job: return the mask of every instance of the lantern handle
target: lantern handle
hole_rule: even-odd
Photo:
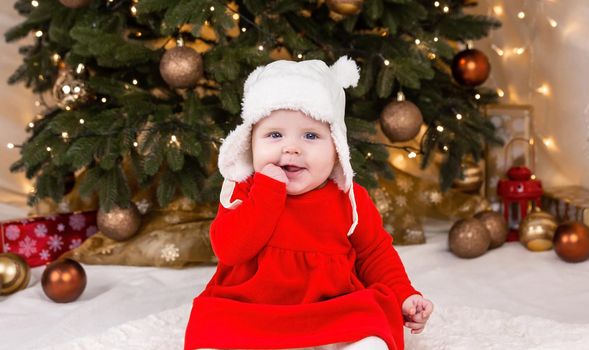
[[[528,145],[528,149],[530,153],[530,159],[529,163],[532,173],[536,172],[535,171],[535,154],[534,145],[535,143],[533,138],[514,137],[505,145],[504,152],[504,169],[508,169],[507,164],[510,152],[508,152],[510,148],[516,141],[520,141],[524,142]]]

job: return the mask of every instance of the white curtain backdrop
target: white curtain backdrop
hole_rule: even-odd
[[[503,22],[503,27],[495,32],[488,38],[474,43],[474,47],[483,50],[489,57],[492,67],[491,77],[485,85],[494,88],[501,88],[505,93],[501,103],[529,104],[534,107],[534,125],[537,141],[537,175],[547,186],[572,184],[589,187],[589,96],[588,81],[589,75],[589,25],[585,23],[589,15],[589,2],[585,0],[523,0],[517,1],[495,0],[480,0],[473,13],[494,14]],[[25,206],[25,196],[32,186],[22,174],[11,174],[7,168],[18,158],[18,149],[9,150],[6,146],[9,142],[20,144],[26,139],[25,126],[43,109],[35,106],[35,96],[22,85],[10,86],[5,82],[22,61],[17,49],[23,42],[8,44],[0,40],[0,97],[2,105],[0,109],[0,211],[9,209],[2,203],[21,208]],[[3,32],[22,20],[13,8],[13,1],[1,1],[0,6],[0,28]],[[544,84],[548,87],[549,93],[545,95],[536,91]],[[492,48],[492,44],[503,50],[505,55],[499,56]],[[514,53],[515,48],[525,48],[524,52],[520,55]],[[517,18],[520,10],[526,15],[523,19]],[[558,24],[554,28],[551,21]]]

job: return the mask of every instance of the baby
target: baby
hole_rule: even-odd
[[[356,86],[359,77],[358,66],[344,55],[330,67],[320,60],[300,61],[277,61],[255,69],[245,81],[242,116],[244,122],[228,135],[220,149],[219,168],[224,178],[218,213],[211,226],[211,243],[219,261],[216,272],[204,290],[194,301],[185,336],[185,349],[342,349],[403,350],[403,324],[416,334],[422,332],[434,305],[413,288],[388,233],[382,228],[382,221],[366,190],[354,182],[346,136],[344,87]]]

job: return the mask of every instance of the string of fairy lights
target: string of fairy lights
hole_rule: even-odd
[[[208,10],[212,13],[220,8],[225,10],[237,24],[241,20],[257,30],[260,35],[259,43],[257,47],[259,51],[266,51],[279,44],[274,35],[258,25],[255,21],[239,13],[232,4],[215,0],[218,6],[211,5]],[[416,49],[431,60],[437,60],[438,56],[433,45],[442,39],[437,36],[427,38],[411,37],[406,33],[400,38],[414,43]],[[399,146],[381,143],[375,143],[383,146],[405,150],[408,158],[412,159],[422,153],[421,149],[409,146]],[[384,66],[388,66],[392,64],[391,60],[382,53],[368,52],[355,48],[350,51],[367,54],[375,55],[381,59]],[[433,1],[433,6],[445,14],[451,14],[451,7],[442,1]],[[132,0],[129,7],[130,14],[134,17],[138,15],[137,5],[141,0]],[[50,107],[45,101],[41,94],[34,106],[50,109]],[[95,136],[110,136],[105,134],[97,134],[89,130],[84,133],[80,133],[78,137]],[[180,142],[178,135],[171,135],[169,144],[178,146]],[[66,141],[71,141],[76,138],[70,136],[67,132],[56,133]],[[34,128],[36,121],[43,117],[42,114],[37,114],[34,120],[27,124],[30,129]],[[61,56],[56,52],[52,57],[53,62],[57,65],[61,62]],[[325,43],[318,42],[304,33],[299,33],[322,47],[326,47]],[[37,38],[41,38],[45,33],[41,30],[34,30],[32,34]],[[293,55],[299,60],[304,60],[305,52],[298,52]],[[132,79],[126,87],[135,86],[139,87],[138,79]],[[465,117],[460,111],[455,111],[455,118],[460,121]],[[11,149],[23,147],[12,142],[7,144],[7,148]],[[80,74],[85,68],[83,64],[79,64],[74,70]],[[434,125],[436,131],[443,133],[445,129],[443,125]],[[388,29],[383,29],[378,33],[384,37],[389,37]],[[31,0],[32,7],[38,7],[41,0]],[[210,138],[215,145],[222,143],[222,139]],[[98,100],[103,103],[108,103],[107,97],[102,97]],[[138,31],[134,33],[136,38],[141,38],[142,32]],[[245,33],[248,29],[244,26],[237,30]],[[501,98],[504,94],[502,89],[496,90]],[[476,92],[474,98],[478,101],[482,96]],[[80,117],[79,124],[85,125],[85,119]],[[132,130],[139,133],[150,129]],[[72,87],[65,85],[61,89],[72,89]],[[118,0],[105,0],[109,3],[113,3]],[[207,27],[210,23],[206,20],[203,24]],[[135,141],[133,146],[138,147],[139,143]],[[72,108],[66,105],[65,110],[69,110]],[[47,146],[47,151],[51,153],[51,148]],[[328,47],[332,51],[338,51],[333,48]],[[38,79],[46,79],[41,75]],[[368,159],[372,154],[367,154]],[[398,36],[393,39],[398,40]]]
[[[517,5],[517,9],[508,14],[504,2],[500,1],[485,0],[488,11],[487,15],[494,16],[502,21],[506,21],[508,16],[512,16],[512,22],[515,26],[524,27],[522,38],[514,38],[522,41],[521,45],[502,45],[498,43],[499,39],[492,32],[489,36],[490,48],[497,56],[501,58],[502,64],[506,66],[510,64],[510,60],[515,60],[520,58],[527,59],[528,77],[527,82],[526,97],[522,98],[515,87],[510,85],[506,87],[500,87],[492,73],[489,80],[491,84],[496,86],[496,90],[499,96],[503,97],[507,94],[510,101],[518,103],[523,100],[530,104],[536,95],[543,97],[538,103],[544,103],[546,108],[552,95],[552,85],[547,81],[541,80],[535,74],[535,59],[534,44],[540,25],[553,30],[559,30],[559,22],[546,11],[546,0],[534,1],[525,0]],[[530,144],[534,146],[534,138],[539,139],[548,150],[556,150],[556,140],[551,136],[544,135],[536,128],[532,128],[534,134],[530,140]]]

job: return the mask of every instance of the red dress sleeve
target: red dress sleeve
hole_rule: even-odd
[[[284,209],[286,198],[286,184],[259,173],[255,173],[252,179],[239,183],[235,187],[231,200],[239,199],[243,201],[237,208],[228,209],[220,205],[216,216],[211,225],[210,233],[212,248],[220,262],[226,265],[236,265],[248,261],[257,255],[270,239],[279,218]]]
[[[398,254],[392,244],[392,237],[384,230],[381,217],[366,189],[354,182],[354,188],[358,214],[358,224],[350,239],[356,251],[357,256],[356,263],[356,270],[360,279],[368,286],[378,282],[383,283],[393,290],[400,306],[408,296],[420,293],[413,288]]]

